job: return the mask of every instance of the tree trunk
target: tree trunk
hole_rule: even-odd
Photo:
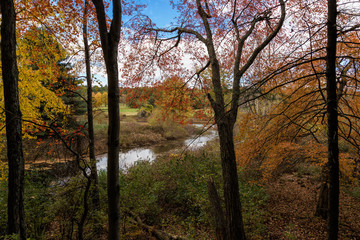
[[[212,212],[214,220],[215,232],[216,236],[216,240],[225,240],[226,238],[226,227],[224,215],[221,205],[220,197],[219,196],[214,183],[213,179],[212,178],[207,182],[208,188],[208,192],[209,198],[212,208]]]
[[[82,240],[84,239],[83,236],[85,222],[89,211],[88,198],[91,186],[91,182],[92,180],[91,176],[88,178],[86,178],[87,183],[86,185],[84,194],[83,199],[83,204],[84,210],[81,217],[80,221],[78,225],[78,240]]]
[[[328,35],[327,50],[327,62],[326,67],[327,89],[327,105],[328,127],[328,149],[329,183],[328,226],[328,239],[333,240],[338,239],[338,228],[339,206],[339,160],[338,137],[338,110],[336,76],[336,54],[337,34],[336,23],[337,9],[336,0],[328,0],[328,16],[327,31]]]
[[[108,72],[108,88],[109,86],[108,95],[108,111],[109,117],[108,140],[108,158],[107,177],[109,212],[109,239],[120,239],[120,196],[119,173],[119,140],[120,124],[119,101],[118,75],[117,62],[117,48],[111,55],[110,64]]]
[[[227,232],[227,239],[232,240],[236,239],[239,240],[244,240],[246,239],[244,230],[243,225],[240,199],[236,161],[233,138],[233,124],[229,122],[228,117],[223,117],[225,118],[217,123],[220,142],[220,145],[222,168],[224,191],[224,195],[226,214]]]
[[[19,103],[18,80],[19,80],[16,56],[16,35],[15,31],[16,25],[16,18],[14,4],[12,0],[2,0],[1,3],[2,14],[1,35],[2,36],[1,43],[2,76],[3,77],[5,105],[6,123],[7,153],[9,168],[8,193],[8,234],[19,234],[21,240],[26,239],[26,230],[24,208],[24,161],[22,149],[22,124],[20,107]]]
[[[319,196],[316,208],[315,215],[316,216],[322,217],[323,219],[327,219],[328,207],[329,188],[327,182],[323,182],[325,183],[322,183],[319,194]]]
[[[89,145],[89,154],[91,171],[91,175],[93,186],[91,190],[91,197],[94,207],[100,208],[100,201],[98,185],[98,178],[95,153],[95,148],[93,119],[92,88],[91,68],[90,65],[90,57],[88,41],[87,20],[88,0],[85,0],[83,26],[83,35],[85,55],[86,72],[87,86],[87,105],[88,123]]]
[[[108,80],[108,112],[109,116],[108,139],[108,155],[107,178],[108,211],[108,216],[109,230],[108,239],[113,240],[120,240],[120,194],[119,171],[119,148],[120,120],[119,103],[118,68],[117,60],[118,54],[118,45],[120,40],[121,22],[121,5],[120,0],[113,0],[113,19],[110,26],[110,30],[108,33],[104,5],[102,0],[92,0],[96,9],[102,48],[105,62]]]

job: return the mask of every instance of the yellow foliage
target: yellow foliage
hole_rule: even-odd
[[[7,181],[8,175],[8,166],[7,162],[0,161],[0,182],[5,181]]]
[[[94,105],[94,107],[101,107],[103,105],[102,98],[103,100],[102,95],[102,93],[100,92],[96,93],[97,94],[93,93]]]
[[[43,30],[36,29],[32,31],[40,31],[35,34],[41,34],[41,39],[35,37],[30,39],[31,34],[19,41],[17,52],[18,58],[19,80],[19,96],[20,106],[23,118],[25,120],[38,122],[41,118],[41,114],[46,114],[51,120],[55,120],[58,112],[67,113],[67,107],[59,96],[55,92],[50,90],[47,86],[51,86],[58,81],[60,74],[60,68],[57,63],[66,57],[63,49],[59,48],[54,38]],[[28,124],[23,124],[24,137],[31,137],[28,133],[34,127]],[[1,81],[0,86],[0,108],[4,108],[3,84]],[[0,116],[0,121],[4,123],[5,115],[3,112]],[[3,129],[0,134],[4,134],[6,129]],[[42,108],[42,113],[38,110]]]

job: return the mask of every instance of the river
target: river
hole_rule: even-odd
[[[196,135],[184,140],[175,140],[167,141],[163,143],[157,145],[141,148],[136,148],[126,151],[120,152],[119,159],[120,168],[125,169],[133,164],[137,161],[143,160],[150,161],[155,160],[157,156],[164,154],[170,153],[181,152],[185,150],[196,150],[204,146],[208,142],[216,138],[217,136],[217,132],[211,128],[206,134],[199,136]],[[107,154],[97,156],[97,170],[107,169]]]

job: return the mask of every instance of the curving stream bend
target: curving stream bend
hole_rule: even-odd
[[[120,168],[125,169],[133,164],[137,161],[143,160],[147,161],[151,161],[155,160],[158,155],[169,153],[185,150],[196,150],[204,146],[208,142],[216,138],[218,133],[214,130],[209,130],[207,134],[202,136],[193,136],[185,140],[179,141],[178,140],[172,141],[168,141],[162,144],[157,145],[143,148],[135,148],[124,152],[120,152],[119,159]],[[97,156],[97,170],[105,170],[107,167],[107,154]]]

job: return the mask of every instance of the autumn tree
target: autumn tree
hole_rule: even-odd
[[[183,80],[177,76],[167,79],[156,87],[157,91],[157,96],[155,102],[156,107],[161,111],[161,117],[160,121],[168,120],[180,123],[186,123],[189,118],[189,116],[191,105],[190,92]]]
[[[72,78],[67,69],[66,63],[62,64],[61,61],[65,59],[66,53],[63,48],[58,48],[56,41],[52,38],[42,29],[34,28],[24,33],[24,38],[17,40],[17,57],[19,73],[19,99],[22,110],[22,117],[25,122],[22,127],[25,138],[30,138],[35,136],[38,130],[36,126],[29,122],[35,122],[39,123],[45,121],[52,121],[63,122],[64,118],[70,112],[64,102],[65,95],[65,89],[71,89],[75,87],[74,84],[64,84],[65,79]],[[4,113],[0,113],[0,119],[5,121]],[[0,101],[0,106],[4,108],[4,101]],[[0,89],[3,91],[4,86],[0,83]],[[0,98],[3,99],[3,92],[0,92]],[[0,135],[4,133],[1,128]]]
[[[22,116],[20,111],[18,86],[19,76],[16,55],[16,18],[14,4],[12,0],[8,0],[4,1],[1,1],[2,19],[1,28],[1,49],[2,75],[4,87],[4,92],[6,119],[7,152],[9,168],[8,199],[8,234],[18,234],[21,240],[26,240],[26,229],[24,207],[24,161],[22,149]]]
[[[102,94],[101,92],[97,92],[96,94],[92,92],[92,97],[94,104],[95,107],[101,107],[102,103],[101,105],[102,101],[101,101],[102,99]]]
[[[294,61],[285,63],[277,68],[272,76],[283,73],[281,77],[274,81],[274,85],[269,84],[270,90],[282,87],[287,93],[282,95],[286,102],[285,108],[278,113],[277,124],[282,124],[300,134],[305,133],[313,137],[317,144],[313,149],[317,151],[319,157],[327,145],[328,151],[327,164],[323,164],[326,174],[319,201],[322,205],[317,209],[317,213],[328,219],[328,239],[337,239],[338,232],[339,202],[339,173],[342,167],[343,176],[349,176],[355,168],[351,160],[345,157],[339,157],[339,136],[345,141],[350,141],[352,146],[357,146],[351,134],[357,135],[357,106],[354,100],[357,90],[358,55],[353,53],[354,46],[358,44],[358,39],[351,36],[351,31],[357,29],[360,25],[349,26],[349,22],[353,22],[353,14],[346,14],[346,8],[338,12],[336,2],[329,1],[326,3],[321,1],[307,5],[307,9],[312,9],[307,13],[302,13],[302,22],[304,29],[308,31],[309,37],[301,41],[308,44],[305,51],[292,52]],[[312,20],[313,13],[320,13],[318,18]],[[260,85],[264,87],[269,77],[266,81],[262,80]],[[277,133],[273,133],[273,139],[279,139]],[[320,135],[327,132],[327,138]],[[327,11],[320,10],[327,6]],[[295,140],[291,147],[295,146]],[[266,166],[271,169],[272,165]],[[275,156],[278,160],[280,156]]]
[[[267,1],[266,4],[260,1],[187,1],[173,2],[174,7],[182,14],[178,21],[178,27],[163,29],[156,28],[152,22],[143,20],[146,24],[145,29],[139,36],[143,41],[137,39],[136,43],[143,42],[146,48],[153,39],[155,43],[154,51],[148,49],[138,52],[143,52],[145,57],[140,60],[134,54],[130,57],[133,65],[137,64],[138,72],[132,80],[146,80],[145,76],[147,69],[153,70],[148,63],[141,65],[147,54],[150,64],[158,64],[160,69],[167,71],[170,75],[181,68],[181,61],[174,64],[173,60],[178,57],[172,51],[182,48],[196,60],[197,76],[209,67],[211,72],[210,91],[208,98],[215,113],[215,122],[219,133],[224,192],[227,239],[246,239],[243,227],[238,181],[236,158],[234,149],[233,130],[237,117],[240,94],[240,82],[247,77],[252,65],[259,54],[275,37],[279,33],[285,18],[285,1]],[[229,87],[224,85],[221,79],[222,72],[231,75],[230,98],[229,102],[225,102],[224,95],[224,89]],[[181,76],[187,73],[183,70]],[[132,74],[127,72],[127,77]],[[166,40],[171,41],[171,45]]]

